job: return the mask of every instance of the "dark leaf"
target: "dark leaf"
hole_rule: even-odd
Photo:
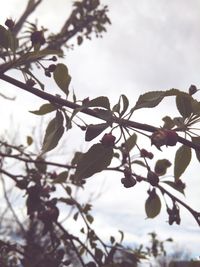
[[[159,197],[156,192],[155,194],[154,192],[153,196],[150,195],[147,199],[145,203],[145,208],[146,214],[148,218],[153,218],[157,216],[160,212],[161,208],[161,202]]]
[[[87,106],[90,107],[102,107],[108,110],[110,110],[110,105],[109,100],[108,98],[104,96],[102,96],[95,98],[88,102]]]
[[[165,174],[166,174],[167,168],[169,168],[171,166],[171,162],[170,164],[169,160],[165,159],[160,159],[162,160],[158,160],[155,165],[154,170],[157,175],[161,176]]]
[[[151,91],[153,92],[148,92],[140,96],[135,106],[132,110],[133,111],[142,108],[151,108],[156,106],[162,101],[165,96],[165,91]]]
[[[184,118],[185,118],[189,117],[192,112],[192,105],[191,103],[192,97],[186,94],[181,94],[176,96],[176,105],[179,112],[183,117]]]
[[[134,133],[133,135],[128,138],[124,144],[124,148],[125,147],[127,152],[130,152],[136,144],[137,139],[137,135]]]
[[[110,165],[113,155],[113,151],[112,147],[106,147],[99,143],[92,146],[88,151],[89,152],[84,153],[80,159],[80,160],[77,165],[77,170],[76,168],[75,176],[77,180],[90,177],[94,174],[100,172]]]
[[[62,183],[66,182],[66,181],[68,177],[68,172],[66,171],[64,171],[59,174],[58,175],[56,178],[56,179],[53,180],[53,183]]]
[[[0,46],[6,49],[10,48],[9,47],[10,42],[9,38],[9,34],[7,30],[1,25],[0,26]]]
[[[174,189],[178,191],[183,194],[184,194],[184,189],[179,186],[178,185],[177,183],[170,181],[162,181],[165,183],[170,186]]]
[[[41,157],[39,157],[35,160],[39,162],[35,162],[35,165],[38,170],[42,173],[45,174],[47,169],[47,164],[46,164],[44,159]]]
[[[33,138],[31,136],[27,136],[27,143],[29,147],[33,142]]]
[[[40,110],[30,111],[29,112],[34,114],[37,115],[44,115],[56,110],[55,106],[49,103],[45,104],[44,104],[38,109]]]
[[[63,121],[63,116],[61,112],[57,111],[56,116],[55,118],[50,121],[46,129],[46,131],[43,143],[42,150],[42,154],[43,154],[51,150],[56,147],[64,132]]]
[[[87,214],[86,217],[87,220],[91,225],[94,219],[93,216],[92,216],[89,214]]]
[[[94,125],[92,124],[87,127],[85,138],[86,141],[90,141],[92,140],[100,134],[108,127],[108,123],[100,123],[102,124],[98,124]]]
[[[199,150],[195,150],[196,157],[199,162],[200,162],[200,137],[192,137],[192,141],[194,144],[199,145]]]
[[[69,75],[67,66],[63,64],[59,63],[60,64],[57,64],[56,68],[53,74],[54,78],[55,81],[59,88],[67,95],[69,94],[69,92],[68,88],[71,80],[71,76]]]
[[[188,166],[191,160],[191,148],[184,145],[182,145],[177,151],[175,157],[174,169],[174,173],[175,181],[177,181],[184,172]]]

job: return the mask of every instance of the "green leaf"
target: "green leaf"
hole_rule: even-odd
[[[10,40],[8,31],[1,25],[0,26],[0,46],[6,49],[7,49],[9,48]]]
[[[133,135],[128,138],[124,144],[124,148],[125,147],[127,152],[130,152],[136,144],[137,139],[137,135],[134,133]]]
[[[129,101],[127,97],[126,96],[122,94],[121,96],[123,105],[123,108],[121,112],[120,113],[120,117],[122,117],[127,110],[129,105]]]
[[[27,143],[29,147],[33,142],[33,138],[31,136],[27,136]]]
[[[53,183],[62,183],[66,182],[66,181],[68,177],[68,172],[66,171],[64,171],[59,174],[58,175],[56,178],[56,179],[53,180]]]
[[[177,181],[184,172],[188,166],[191,160],[191,148],[184,145],[182,145],[177,151],[175,157],[174,169],[174,173],[175,181]]]
[[[184,118],[185,118],[189,117],[192,112],[191,96],[185,94],[181,94],[176,96],[176,105],[179,112],[183,117]]]
[[[37,115],[44,115],[56,110],[56,107],[53,105],[49,103],[45,104],[44,104],[38,109],[40,110],[30,111],[29,112],[34,114]]]
[[[157,216],[160,212],[161,208],[161,202],[159,196],[158,197],[157,193],[153,193],[155,194],[150,195],[147,199],[145,203],[145,208],[146,214],[148,218],[153,218]]]
[[[78,180],[90,177],[94,174],[100,172],[110,165],[111,161],[113,157],[113,151],[112,147],[106,147],[99,143],[92,146],[87,152],[83,154],[79,161],[77,165],[77,168],[75,174],[76,179]]]
[[[175,125],[174,121],[168,116],[163,117],[162,119],[164,122],[163,128],[168,129],[172,129]]]
[[[102,123],[100,124],[95,124],[97,125],[90,124],[87,128],[85,136],[85,140],[87,141],[91,141],[92,140],[100,134],[108,127],[108,123]]]
[[[87,106],[90,107],[102,107],[108,110],[110,110],[110,105],[109,100],[108,98],[104,96],[102,96],[95,98],[88,102]]]
[[[132,110],[132,111],[143,108],[151,108],[156,106],[162,101],[165,96],[165,91],[151,91],[153,92],[148,92],[140,96],[135,106]]]
[[[135,160],[130,163],[135,164],[137,164],[141,166],[146,168],[146,166],[143,161],[137,160]]]
[[[163,181],[163,183],[165,183],[170,186],[174,189],[178,191],[183,194],[184,194],[184,189],[179,186],[178,185],[177,183],[170,181]]]
[[[46,131],[43,143],[42,149],[42,153],[41,155],[51,150],[56,147],[64,132],[63,121],[63,116],[61,112],[57,110],[56,117],[50,121],[46,129]]]
[[[116,112],[121,115],[119,116],[122,117],[127,110],[129,105],[129,101],[127,97],[125,95],[121,95],[117,104],[115,105],[114,106],[112,109],[113,112]],[[121,102],[122,100],[123,107],[121,111],[120,112],[121,106]]]
[[[69,92],[68,88],[71,80],[71,76],[69,75],[67,66],[61,63],[57,64],[56,68],[53,74],[54,78],[55,81],[59,88],[67,95],[69,94]]]
[[[168,161],[170,160],[164,159],[160,159],[162,160],[158,160],[155,165],[154,169],[155,173],[159,176],[161,176],[165,174],[166,174],[167,168],[169,168],[171,166],[171,162]]]
[[[86,217],[87,220],[91,225],[94,220],[93,216],[92,216],[89,214],[87,214]]]
[[[197,145],[199,145],[199,149],[200,149],[200,137],[192,137],[192,142]],[[196,157],[199,162],[200,162],[200,150],[196,150],[195,151]]]

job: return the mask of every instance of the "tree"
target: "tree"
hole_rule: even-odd
[[[180,207],[187,209],[200,226],[200,214],[174,194],[166,185],[184,194],[185,185],[180,178],[192,160],[192,149],[200,161],[200,137],[198,133],[198,126],[200,115],[200,105],[195,93],[199,90],[192,84],[187,93],[177,89],[172,89],[165,91],[150,91],[140,96],[135,105],[131,108],[128,99],[123,93],[118,101],[112,108],[109,99],[105,96],[99,96],[93,99],[87,98],[80,100],[70,87],[71,76],[66,65],[59,61],[64,55],[65,49],[70,47],[69,40],[75,40],[80,46],[86,38],[91,39],[92,35],[100,38],[110,23],[108,15],[108,7],[101,5],[99,0],[84,0],[74,2],[72,13],[58,33],[52,34],[46,29],[40,28],[35,24],[27,21],[29,16],[42,1],[35,1],[29,0],[27,7],[20,19],[16,23],[11,19],[7,19],[4,25],[0,25],[0,79],[12,85],[46,101],[38,110],[31,111],[33,115],[42,116],[46,114],[53,114],[44,134],[43,142],[40,153],[29,151],[27,147],[11,143],[5,136],[1,138],[0,145],[1,168],[0,172],[6,202],[19,229],[24,245],[2,239],[0,243],[1,253],[1,265],[6,266],[59,266],[66,266],[71,264],[90,267],[97,266],[124,266],[130,262],[116,261],[116,255],[128,254],[137,261],[147,255],[146,251],[139,250],[127,250],[121,243],[123,239],[123,232],[119,241],[111,235],[109,244],[105,243],[94,230],[91,225],[94,219],[91,213],[92,203],[80,203],[76,198],[76,188],[83,188],[88,178],[100,172],[108,170],[122,174],[121,184],[128,190],[140,183],[149,184],[145,203],[146,217],[151,218],[158,216],[162,205],[161,198],[165,199],[165,205],[169,224],[181,224]],[[102,139],[92,144],[86,153],[78,151],[74,154],[70,162],[61,163],[48,160],[48,152],[55,149],[67,131],[72,130],[77,126],[85,137],[85,141],[90,142],[97,137]],[[131,119],[136,110],[157,107],[166,97],[175,97],[177,109],[181,117],[172,118],[167,115],[162,119],[163,123],[162,127],[157,127],[147,124],[136,122]],[[27,220],[25,224],[21,223],[9,199],[5,184],[6,179],[11,180],[16,188],[24,193],[26,197]],[[142,147],[139,141],[140,137],[145,137],[149,140],[149,144],[155,147],[160,151],[164,151],[169,147],[177,147],[174,164],[174,179],[163,179],[172,163],[168,159],[162,158],[156,161],[152,167],[154,155],[150,148]],[[80,230],[80,236],[72,235],[59,220],[59,206],[62,202],[72,213],[73,221],[82,220],[83,225]],[[42,81],[42,77],[37,77],[36,67],[40,69],[40,74],[54,80],[62,96],[47,93],[46,85]],[[18,175],[7,163],[8,158],[23,165]],[[6,73],[11,70],[15,70],[23,74],[24,81],[15,78]],[[54,192],[62,185],[65,195],[61,197]],[[143,168],[143,176],[134,170],[137,165]],[[26,142],[30,146],[35,140],[29,135]],[[96,120],[92,123],[88,123],[85,114]],[[118,165],[112,166],[113,159],[118,160]],[[2,97],[9,98],[3,93]],[[27,36],[22,35],[26,32]]]

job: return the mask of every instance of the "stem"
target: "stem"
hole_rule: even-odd
[[[33,87],[30,87],[23,83],[13,78],[2,73],[0,75],[0,79],[4,80],[5,81],[18,87],[19,88],[24,90],[52,103],[62,106],[67,107],[74,110],[82,108],[82,106],[72,102],[59,97],[57,97]],[[147,124],[139,123],[134,121],[130,121],[125,119],[117,118],[113,116],[112,117],[112,122],[116,123],[123,127],[132,127],[141,130],[153,133],[154,132],[158,130],[160,129],[158,128]],[[200,145],[194,143],[179,136],[178,137],[178,142],[181,143],[198,151],[200,151]],[[85,108],[80,110],[80,112],[99,119],[106,121],[106,119],[104,119],[99,116],[97,111],[87,108]]]

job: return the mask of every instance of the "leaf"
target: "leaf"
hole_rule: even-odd
[[[163,117],[162,119],[164,122],[163,128],[168,129],[172,129],[175,125],[174,121],[168,116]]]
[[[184,172],[188,166],[191,160],[191,148],[184,145],[182,145],[177,151],[175,157],[174,169],[174,173],[175,181],[177,181]]]
[[[127,110],[129,105],[129,101],[127,97],[126,96],[122,94],[121,96],[123,104],[123,108],[121,112],[120,113],[120,117],[122,117]]]
[[[171,181],[162,181],[165,183],[170,186],[174,189],[178,191],[183,194],[184,194],[184,189],[178,186],[178,184]]]
[[[76,179],[78,180],[90,177],[94,174],[100,172],[110,165],[111,161],[113,157],[113,151],[112,147],[106,147],[99,143],[92,146],[87,152],[83,154],[79,161],[77,165],[77,168],[75,174]]]
[[[0,26],[0,46],[6,49],[10,48],[9,47],[10,42],[9,39],[9,34],[7,30],[1,25]]]
[[[129,101],[127,97],[126,96],[122,94],[119,99],[118,103],[117,104],[113,106],[112,111],[114,112],[116,112],[121,115],[119,116],[122,117],[127,110],[129,105]],[[123,104],[123,107],[121,111],[120,112],[121,106],[121,100]]]
[[[181,94],[176,96],[176,105],[179,112],[182,116],[184,118],[185,118],[189,117],[192,112],[191,96],[184,94],[186,95],[182,94]]]
[[[45,135],[42,148],[42,153],[41,155],[51,150],[56,147],[64,132],[63,121],[63,116],[61,112],[57,110],[56,117],[50,121],[46,129]]]
[[[33,142],[33,138],[31,136],[27,136],[27,143],[29,147]]]
[[[148,92],[140,96],[137,102],[136,103],[135,107],[133,107],[132,112],[135,110],[142,108],[151,108],[156,106],[162,101],[165,96],[165,91],[150,91],[152,92]]]
[[[137,160],[135,160],[130,163],[135,164],[137,164],[141,166],[146,168],[146,166],[143,161]]]
[[[120,242],[121,244],[124,239],[124,232],[120,230],[117,231],[119,232],[121,236],[119,244]]]
[[[100,134],[108,127],[108,123],[103,123],[99,124],[95,124],[97,125],[90,124],[87,128],[85,138],[86,141],[90,141],[92,140]]]
[[[44,159],[43,158],[39,156],[39,158],[38,156],[35,162],[35,166],[38,170],[39,171],[44,174],[46,173],[47,168],[47,164],[46,164]]]
[[[91,225],[94,220],[93,216],[92,216],[89,214],[87,214],[86,217],[87,220]]]
[[[61,63],[57,64],[56,68],[53,74],[54,78],[55,81],[59,88],[67,95],[69,94],[69,92],[68,88],[71,80],[71,76],[69,75],[67,66]]]
[[[159,197],[156,192],[154,194],[150,195],[147,199],[145,203],[145,208],[146,214],[148,218],[154,218],[160,213],[161,207],[161,202]]]
[[[200,149],[200,137],[192,137],[192,142],[197,145],[199,145],[199,149]],[[200,162],[200,150],[196,150],[195,151],[196,157],[199,162]]]
[[[101,97],[98,97],[88,102],[87,106],[90,107],[102,107],[108,110],[110,110],[110,105],[109,100],[108,98],[104,96],[99,96]]]
[[[132,149],[136,144],[137,139],[137,135],[134,133],[133,135],[128,138],[124,144],[124,148],[125,147],[127,152],[130,152]]]
[[[38,109],[40,110],[30,111],[29,112],[34,114],[37,115],[44,115],[56,110],[56,107],[53,105],[49,103],[45,104],[44,104]]]
[[[75,200],[71,198],[65,198],[61,197],[60,199],[59,197],[59,201],[60,201],[67,204],[68,205],[73,206],[71,205],[76,205],[77,204]]]
[[[161,176],[165,174],[166,174],[167,168],[169,168],[171,166],[171,162],[169,160],[165,159],[160,159],[162,160],[158,160],[155,165],[154,169],[155,173],[159,176]]]
[[[64,171],[59,174],[58,175],[56,178],[56,179],[53,180],[53,183],[62,183],[66,182],[66,181],[68,177],[68,172],[66,171]]]

